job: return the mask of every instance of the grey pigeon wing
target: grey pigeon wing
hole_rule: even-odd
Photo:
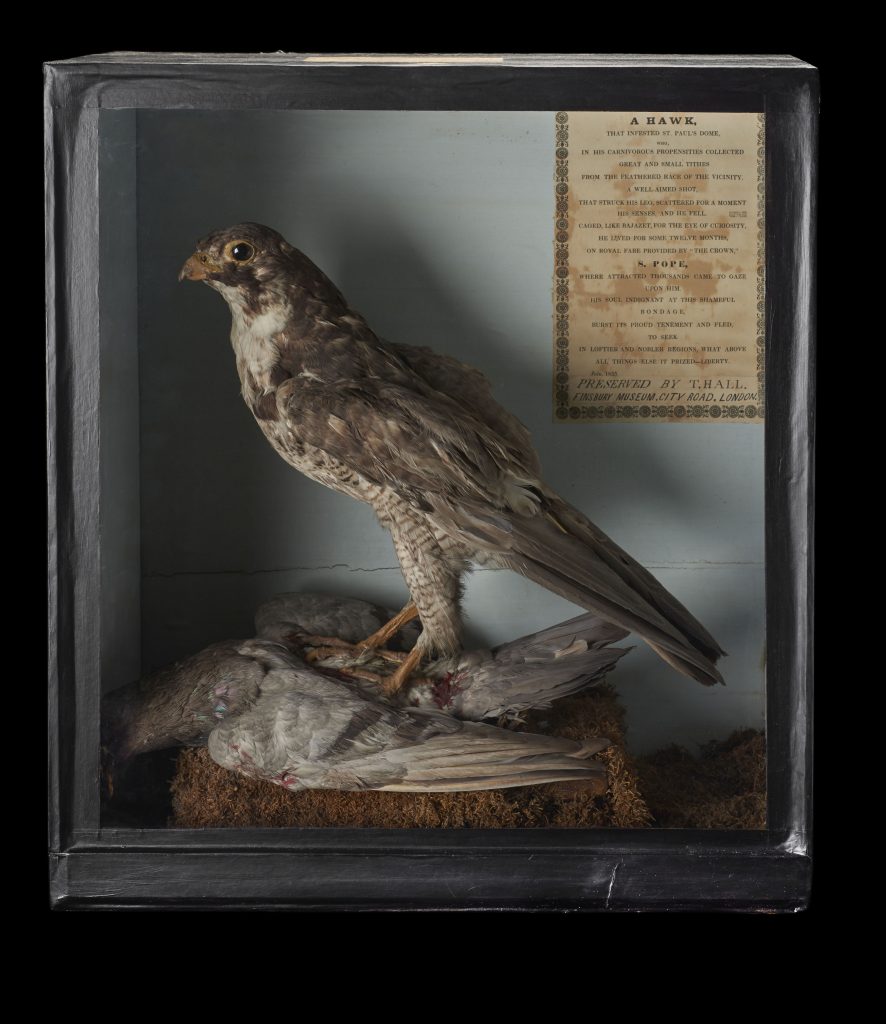
[[[388,733],[394,733],[399,723],[395,709],[365,699],[350,688],[304,667],[271,673],[266,678],[259,698],[247,712],[223,723],[210,734],[208,743],[210,756],[224,767],[293,788],[311,787],[308,781],[328,764],[347,754],[357,745],[368,742],[371,750]]]
[[[462,722],[459,730],[427,738],[419,745],[411,745],[385,751],[361,765],[362,774],[377,770],[375,762],[381,762],[381,769],[376,778],[376,788],[392,791],[464,791],[505,788],[557,781],[579,781],[599,777],[606,772],[600,763],[590,759],[591,755],[608,746],[606,738],[581,744],[565,739],[512,731],[472,722]]]
[[[419,709],[400,710],[365,700],[333,680],[317,679],[315,674],[289,670],[269,673],[262,696],[249,711],[235,721],[222,723],[209,737],[209,753],[221,766],[292,789],[325,788],[349,790],[444,791],[487,789],[599,777],[603,767],[587,758],[608,743],[604,740],[581,744],[562,739],[514,732],[454,719],[442,712]]]
[[[464,688],[459,690],[459,675],[455,675],[448,685],[453,696],[452,710],[462,717],[472,720],[516,715],[525,710],[547,708],[555,701],[579,692],[603,678],[630,649],[604,648],[581,651],[558,659],[511,664],[489,661],[469,673]]]
[[[485,718],[513,717],[528,709],[549,707],[553,701],[576,693],[602,679],[630,649],[608,646],[612,641],[624,638],[627,632],[593,614],[589,613],[501,645],[490,651],[470,651],[454,658],[440,660],[428,670],[434,684],[418,682],[407,691],[407,698],[424,706],[434,706],[465,719],[479,721]]]

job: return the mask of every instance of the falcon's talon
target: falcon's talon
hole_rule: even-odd
[[[302,645],[316,648],[335,647],[346,649],[353,649],[356,645],[350,643],[337,637],[330,636],[310,635],[302,638]]]
[[[386,696],[391,697],[396,695],[410,678],[412,672],[420,663],[422,655],[420,649],[416,646],[409,653],[394,673],[387,678],[383,685],[383,691]]]
[[[360,668],[352,666],[339,666],[334,668],[330,667],[329,670],[340,676],[350,677],[370,682],[382,687],[384,686],[385,678],[379,674]],[[323,668],[322,665],[317,667]]]
[[[390,650],[386,648],[364,648],[364,652],[370,657],[376,657],[392,663],[401,664],[408,656],[408,652],[396,651]]]
[[[340,647],[325,646],[327,647],[316,647],[306,653],[304,659],[307,663],[311,664],[325,660],[334,657],[340,657],[344,650]]]
[[[378,630],[362,642],[362,646],[368,649],[378,649],[384,646],[400,629],[418,616],[418,612],[414,603],[410,602]]]

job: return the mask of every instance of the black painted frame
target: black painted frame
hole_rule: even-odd
[[[790,57],[637,57],[515,56],[492,63],[349,59],[315,64],[301,56],[123,54],[81,58],[46,65],[46,130],[49,449],[50,833],[52,906],[59,909],[260,909],[783,910],[803,908],[809,898],[811,784],[814,250],[818,96],[817,70]],[[99,820],[100,580],[98,385],[99,333],[98,112],[119,107],[241,109],[763,110],[766,114],[767,192],[766,217],[766,508],[768,828],[758,832],[685,830],[175,830],[101,829]]]

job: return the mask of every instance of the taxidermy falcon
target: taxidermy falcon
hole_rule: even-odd
[[[723,681],[714,663],[724,653],[706,629],[647,571],[545,483],[526,427],[493,400],[489,381],[478,371],[431,349],[391,343],[378,337],[328,278],[308,257],[292,246],[276,230],[254,223],[242,223],[202,238],[178,278],[203,282],[222,294],[232,313],[232,340],[244,398],[269,442],[287,462],[314,480],[370,504],[382,525],[389,529],[412,601],[393,624],[365,641],[376,647],[417,611],[423,628],[418,642],[391,682],[400,687],[423,656],[452,655],[461,650],[462,626],[460,604],[463,577],[472,562],[512,569],[572,602],[640,636],[675,669],[707,685]]]
[[[378,684],[364,678],[341,678],[340,669],[311,665],[302,657],[315,636],[356,640],[383,625],[389,614],[361,600],[287,593],[262,606],[257,613],[258,638],[221,642],[103,697],[102,732],[105,781],[111,791],[113,775],[138,754],[173,746],[208,746],[211,759],[230,770],[293,790],[318,789],[413,791],[467,791],[559,782],[582,788],[606,786],[605,768],[591,756],[609,745],[607,738],[571,739],[513,731],[480,721],[484,718],[512,721],[528,708],[545,707],[602,679],[627,651],[610,645],[627,634],[590,613],[488,651],[472,651],[429,667],[435,679],[412,680],[390,698]]]

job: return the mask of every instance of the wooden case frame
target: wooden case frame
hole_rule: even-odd
[[[524,56],[476,60],[346,57],[318,62],[295,55],[243,56],[122,54],[80,58],[46,65],[46,149],[50,526],[50,829],[52,905],[58,909],[153,908],[355,910],[368,909],[793,910],[806,906],[810,888],[813,415],[814,253],[818,81],[816,69],[790,57],[625,57]],[[766,504],[768,827],[761,831],[645,830],[175,830],[101,829],[99,817],[100,596],[99,435],[94,413],[98,399],[99,317],[98,112],[114,107],[232,109],[692,109],[765,111],[767,167],[766,249],[767,407],[765,446]]]

